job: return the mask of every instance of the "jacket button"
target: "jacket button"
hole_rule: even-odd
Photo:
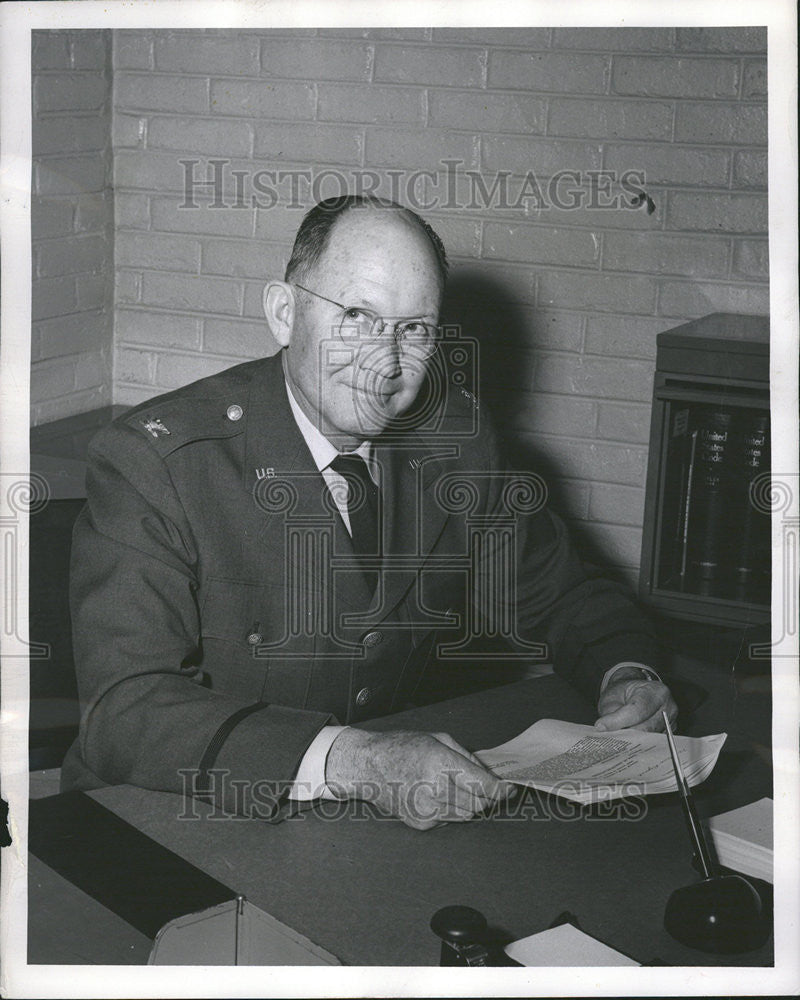
[[[238,421],[243,415],[243,410],[241,406],[237,404],[232,404],[226,411],[227,418],[232,421]]]
[[[257,632],[253,632],[247,635],[247,643],[254,646],[259,644],[263,641],[263,635]]]
[[[372,647],[381,643],[383,637],[381,631],[373,631],[364,636],[363,644],[368,647]]]
[[[372,692],[368,687],[364,687],[356,694],[356,706],[362,707],[370,701],[372,696]]]

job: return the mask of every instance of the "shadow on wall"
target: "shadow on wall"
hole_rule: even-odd
[[[547,481],[550,508],[569,523],[571,534],[583,560],[588,564],[607,569],[614,562],[592,533],[591,526],[577,520],[574,502],[563,485],[564,469],[548,454],[536,445],[537,412],[548,403],[546,397],[533,395],[534,368],[537,342],[537,316],[535,307],[520,301],[518,292],[498,278],[471,270],[460,273],[456,271],[448,281],[442,313],[444,323],[460,328],[461,336],[475,339],[478,344],[478,386],[482,405],[487,407],[513,468],[534,471]],[[591,428],[587,428],[587,438],[591,436]],[[627,583],[621,574],[618,580]]]
[[[462,337],[476,339],[478,346],[478,385],[482,404],[487,406],[512,465],[539,473],[547,481],[552,504],[559,514],[570,517],[569,500],[555,482],[563,476],[563,470],[533,444],[531,438],[536,432],[537,401],[532,395],[535,355],[535,309],[520,302],[513,292],[499,280],[476,272],[453,275],[448,284],[443,309],[444,322],[460,328]],[[525,413],[526,426],[522,425],[520,413]]]

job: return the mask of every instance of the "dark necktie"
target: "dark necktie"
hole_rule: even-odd
[[[381,503],[380,492],[370,476],[365,462],[358,454],[339,454],[329,465],[333,470],[344,477],[348,485],[347,508],[354,551],[363,560],[369,556],[374,560],[380,553],[380,512]],[[377,568],[361,567],[371,593],[377,582]]]

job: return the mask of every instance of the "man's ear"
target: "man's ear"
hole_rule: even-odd
[[[294,293],[291,285],[282,281],[275,280],[267,283],[264,288],[262,298],[263,308],[268,325],[274,338],[281,347],[286,347],[290,342],[294,326],[295,312],[295,302]]]

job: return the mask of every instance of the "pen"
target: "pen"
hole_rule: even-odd
[[[669,721],[666,712],[662,711],[670,753],[686,822],[702,869],[704,878],[711,878],[714,866],[701,824],[695,809],[694,800],[679,759]]]

